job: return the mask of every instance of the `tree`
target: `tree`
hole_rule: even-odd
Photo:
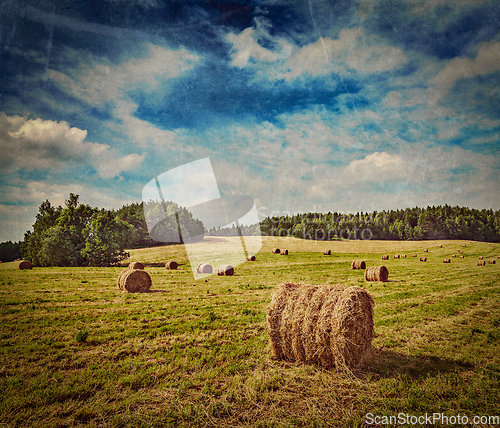
[[[134,231],[133,226],[126,222],[115,217],[113,213],[103,209],[93,214],[84,231],[86,237],[85,246],[80,253],[90,266],[111,266],[128,257],[128,253],[126,253],[124,244],[130,239]]]

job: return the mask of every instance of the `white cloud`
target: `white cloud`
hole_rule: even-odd
[[[362,159],[357,159],[350,162],[346,169],[351,174],[353,179],[363,181],[367,180],[381,182],[381,181],[396,180],[404,178],[406,176],[407,168],[407,163],[402,157],[384,152],[375,152]]]
[[[4,173],[11,173],[21,169],[32,170],[58,170],[75,166],[84,162],[88,162],[94,166],[101,177],[108,178],[119,175],[123,171],[128,171],[138,167],[146,155],[130,154],[121,157],[115,149],[111,149],[109,145],[90,142],[86,141],[87,131],[75,127],[71,127],[67,122],[36,119],[18,116],[8,116],[0,111],[0,149],[4,155],[0,162],[0,166]]]
[[[441,98],[447,94],[457,80],[473,78],[477,76],[486,75],[500,70],[500,41],[491,41],[481,45],[476,55],[475,59],[460,57],[450,60],[440,72],[429,81],[432,86],[429,90],[432,95],[430,101],[431,105],[435,103]]]

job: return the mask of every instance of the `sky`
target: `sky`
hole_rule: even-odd
[[[81,0],[1,0],[0,9],[0,241],[19,241],[31,228],[41,203],[47,199],[57,207],[72,193],[80,195],[80,201],[100,208],[116,209],[141,200],[145,185],[173,168],[209,157],[221,197],[245,195],[254,199],[261,217],[313,211],[351,213],[443,205],[500,209],[500,2],[493,0],[257,0],[253,1]],[[192,176],[194,189],[204,180],[203,173]]]

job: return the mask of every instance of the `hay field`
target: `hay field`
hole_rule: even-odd
[[[145,266],[153,281],[150,293],[127,294],[119,291],[116,280],[124,268],[37,268],[19,271],[15,262],[0,264],[0,387],[2,391],[0,422],[4,426],[56,427],[77,426],[105,426],[280,427],[311,426],[362,427],[367,413],[378,415],[441,413],[448,415],[500,415],[500,245],[467,241],[423,241],[417,242],[361,241],[316,242],[289,238],[264,238],[263,247],[254,261],[235,266],[235,276],[213,276],[194,281],[184,245],[134,250],[124,265],[137,261],[147,264],[175,260],[180,264],[177,270]],[[366,288],[374,299],[374,333],[372,356],[365,367],[351,376],[302,364],[272,360],[265,312],[279,283],[293,283],[355,285]],[[367,266],[388,266],[389,282],[365,282],[363,270],[350,269],[353,260],[364,260]],[[271,254],[272,248],[289,249],[289,256]],[[477,266],[479,256],[498,263]],[[236,238],[215,238],[223,245]],[[394,254],[407,254],[407,258],[394,259]],[[418,261],[424,254],[428,262]],[[332,255],[322,255],[330,248]],[[389,261],[380,259],[388,253]]]

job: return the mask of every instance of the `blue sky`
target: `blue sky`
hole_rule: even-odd
[[[382,0],[336,1],[332,0],[180,1],[141,0],[61,1],[3,1],[0,6],[0,183],[0,241],[22,239],[25,231],[30,229],[42,200],[48,199],[55,205],[62,205],[70,192],[79,194],[81,202],[112,209],[141,199],[143,187],[158,175],[186,163],[209,157],[222,196],[247,195],[256,199],[261,216],[313,211],[357,212],[445,204],[500,209],[499,175],[500,107],[500,2],[476,0]]]

